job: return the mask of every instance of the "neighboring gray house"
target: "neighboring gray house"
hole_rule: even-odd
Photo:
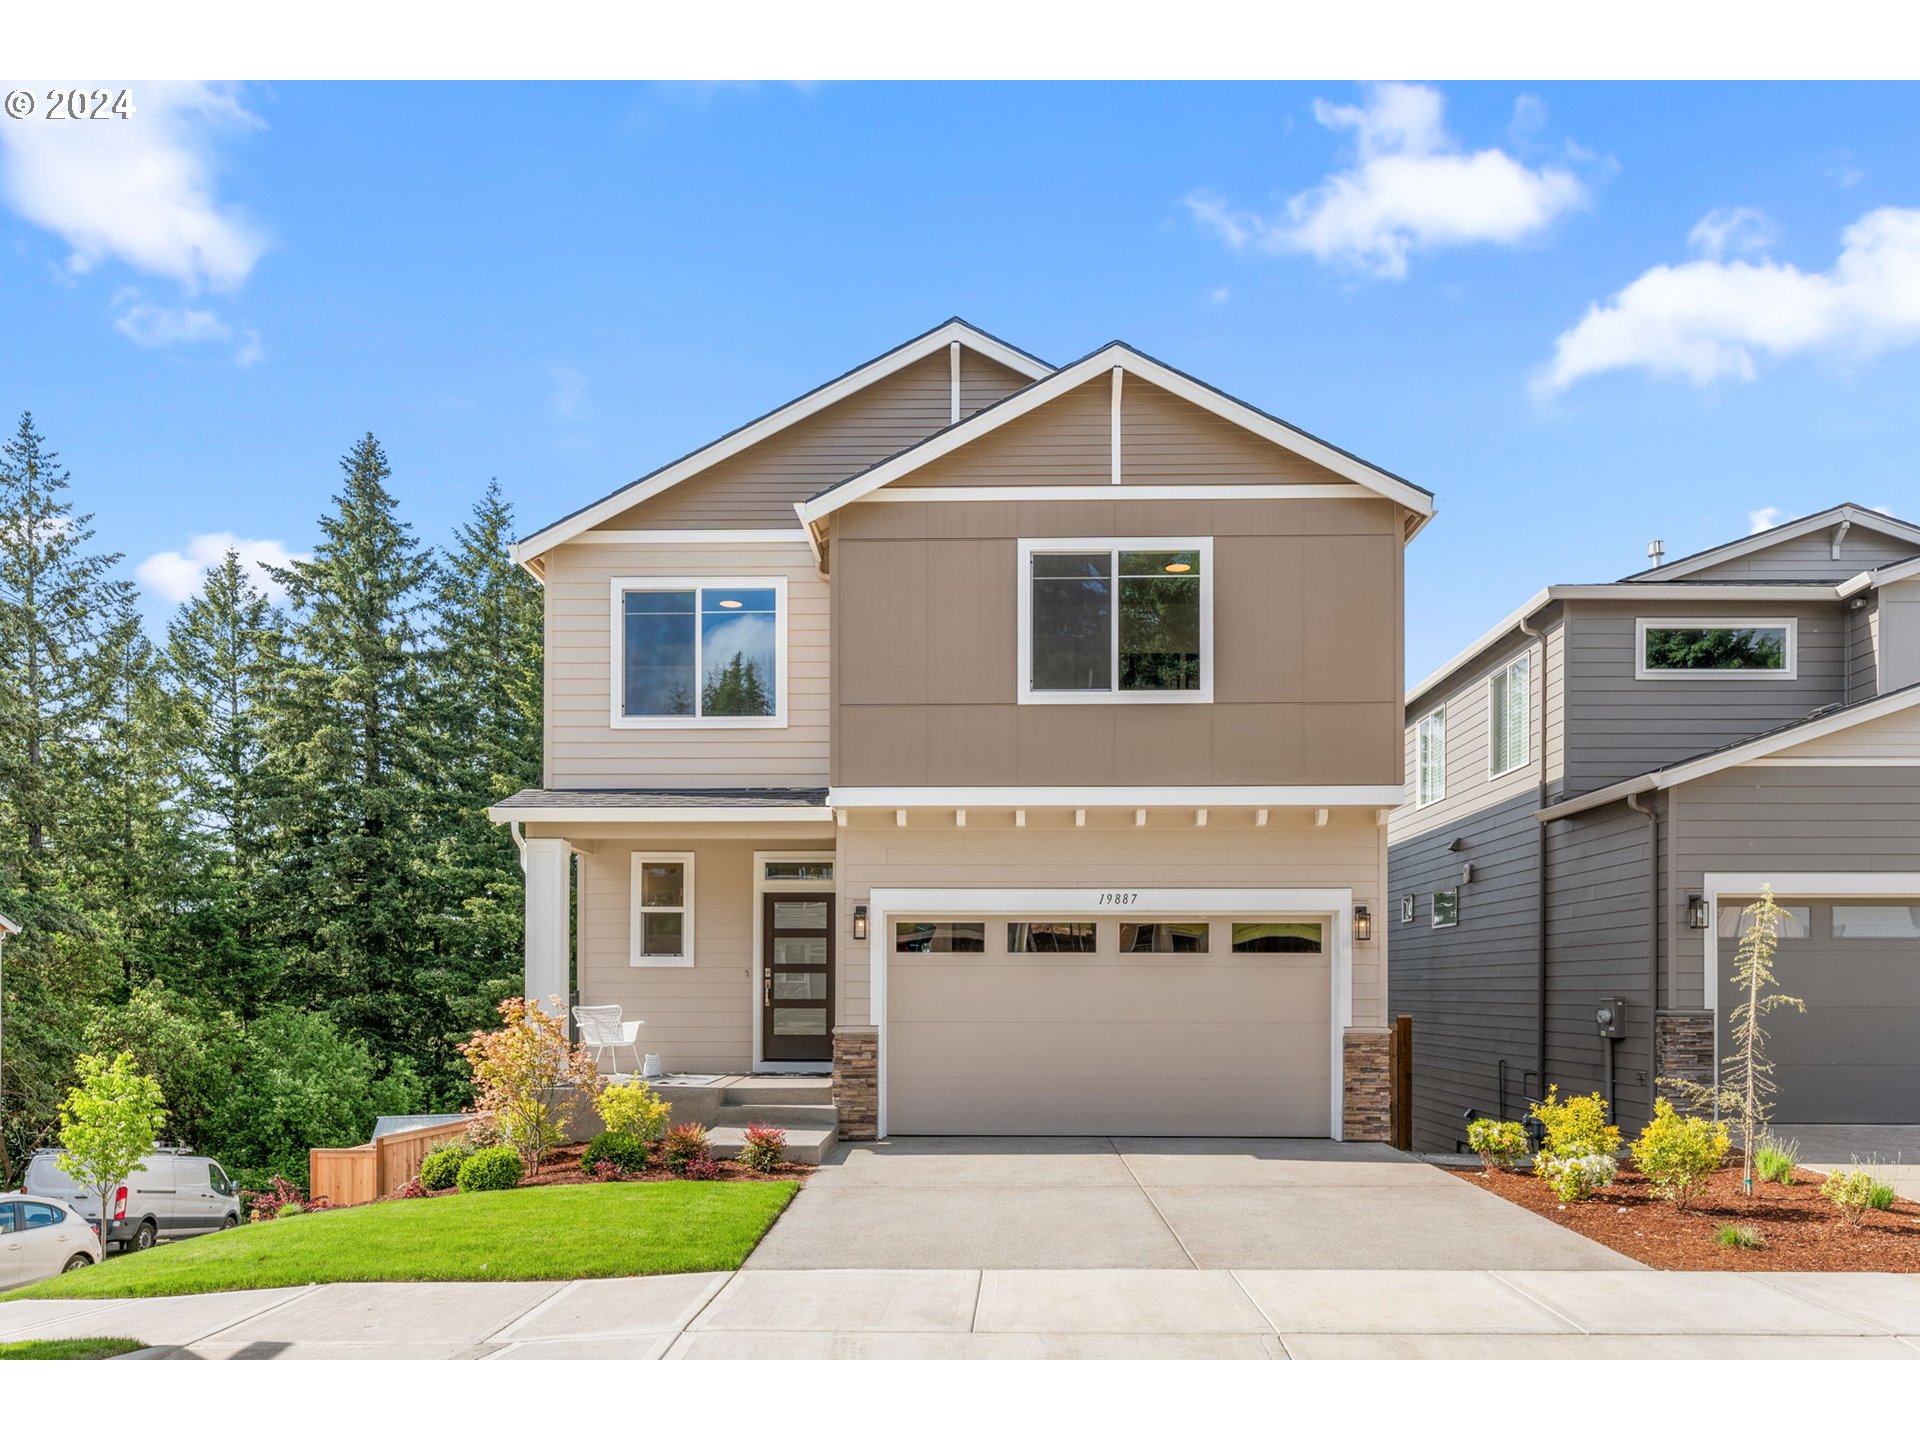
[[[1776,961],[1783,990],[1806,1000],[1806,1015],[1780,1012],[1770,1024],[1781,1123],[1920,1123],[1920,527],[1856,505],[1842,505],[1608,584],[1550,586],[1409,692],[1406,710],[1408,798],[1389,825],[1390,1011],[1414,1016],[1415,1144],[1454,1150],[1468,1109],[1517,1118],[1545,1086],[1611,1090],[1623,1126],[1643,1124],[1660,1075],[1706,1079],[1726,1036],[1731,964],[1742,907],[1768,882],[1794,918]]]

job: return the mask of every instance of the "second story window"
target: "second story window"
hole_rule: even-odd
[[[1489,691],[1490,776],[1499,777],[1528,763],[1531,731],[1530,702],[1530,656],[1522,655],[1491,677]]]
[[[1212,565],[1209,539],[1021,541],[1020,700],[1025,703],[1206,701],[1211,698]]]
[[[1417,759],[1416,804],[1422,806],[1431,804],[1443,799],[1446,793],[1446,713],[1444,707],[1422,718],[1417,725]]]
[[[1641,679],[1698,676],[1793,679],[1796,672],[1796,626],[1792,620],[1732,620],[1640,619],[1637,623],[1636,677]]]
[[[623,579],[614,580],[612,723],[616,728],[785,724],[784,578],[751,579],[701,580]]]

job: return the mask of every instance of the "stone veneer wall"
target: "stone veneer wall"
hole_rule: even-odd
[[[1391,1032],[1386,1029],[1352,1029],[1343,1033],[1343,1140],[1388,1142],[1391,1130]]]
[[[840,1137],[849,1140],[871,1140],[877,1138],[878,1030],[871,1026],[837,1026],[834,1030],[831,1093],[837,1112]]]
[[[1671,1078],[1708,1086],[1714,1079],[1714,1017],[1712,1012],[1662,1012],[1656,1017],[1655,1038],[1656,1081]],[[1691,1113],[1690,1106],[1677,1096],[1667,1095],[1681,1113]]]

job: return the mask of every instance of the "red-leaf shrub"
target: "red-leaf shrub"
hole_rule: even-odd
[[[744,1141],[739,1159],[747,1167],[764,1173],[773,1171],[781,1163],[787,1143],[783,1128],[759,1124],[752,1124],[746,1127]]]
[[[591,1172],[596,1181],[607,1182],[616,1181],[623,1178],[625,1171],[621,1165],[614,1161],[604,1160],[594,1163]]]
[[[690,1180],[705,1181],[718,1180],[723,1175],[720,1166],[709,1153],[703,1152],[686,1164],[683,1177]]]
[[[427,1198],[430,1192],[419,1180],[415,1179],[406,1182],[395,1191],[394,1198],[399,1199],[410,1199]]]
[[[689,1122],[669,1129],[661,1144],[661,1163],[672,1173],[685,1175],[690,1164],[710,1155],[708,1133],[703,1125]]]

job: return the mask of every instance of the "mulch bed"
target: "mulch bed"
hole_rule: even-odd
[[[605,1183],[648,1183],[682,1178],[657,1165],[650,1165],[646,1171],[627,1175],[619,1182],[600,1182],[579,1167],[586,1144],[560,1145],[549,1151],[537,1174],[523,1180],[522,1184],[534,1186]],[[775,1180],[805,1180],[817,1168],[810,1165],[784,1162],[771,1172],[757,1171],[732,1160],[718,1160],[719,1173],[714,1182],[757,1182]]]
[[[1704,1194],[1685,1212],[1651,1194],[1644,1176],[1623,1163],[1615,1183],[1584,1202],[1562,1203],[1532,1171],[1454,1172],[1467,1181],[1656,1269],[1706,1271],[1859,1271],[1920,1272],[1920,1205],[1901,1198],[1891,1211],[1869,1211],[1859,1227],[1852,1226],[1818,1191],[1824,1176],[1797,1168],[1791,1186],[1756,1179],[1752,1197],[1742,1194],[1740,1169],[1723,1169],[1710,1178]],[[1750,1226],[1761,1233],[1763,1248],[1749,1249],[1718,1245],[1715,1234],[1727,1222]]]

